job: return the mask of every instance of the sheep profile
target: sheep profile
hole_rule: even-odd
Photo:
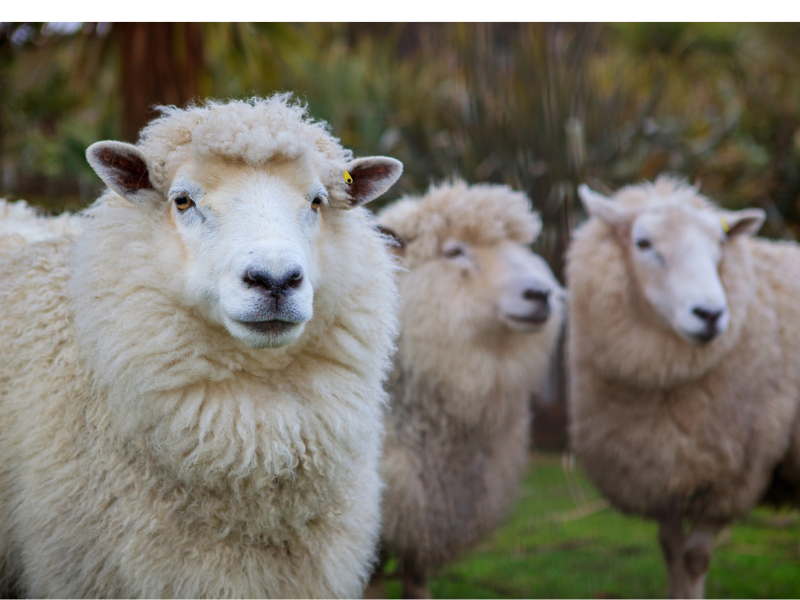
[[[778,467],[797,483],[797,459],[787,454],[800,399],[800,255],[797,244],[752,239],[766,216],[759,208],[729,212],[717,208],[695,188],[663,176],[654,182],[622,188],[611,200],[583,185],[579,190],[590,219],[576,230],[568,253],[567,280],[571,299],[568,323],[571,443],[589,477],[620,510],[656,520],[667,569],[670,597],[702,597],[716,532],[754,507],[764,496]]]
[[[384,448],[383,472],[385,479],[383,542],[387,551],[398,556],[405,597],[427,597],[427,574],[494,529],[512,505],[527,456],[530,427],[530,396],[543,382],[561,326],[563,292],[546,263],[529,249],[542,225],[527,196],[501,185],[470,185],[457,181],[431,188],[423,198],[403,198],[379,214],[379,224],[398,239],[407,271],[399,275],[398,286],[401,298],[399,339],[394,371],[388,383],[392,402]]]
[[[383,157],[353,159],[322,122],[315,122],[286,94],[264,99],[209,103],[184,109],[168,107],[143,130],[137,145],[103,141],[88,148],[87,159],[109,188],[90,208],[77,215],[82,230],[0,251],[0,567],[0,587],[34,597],[348,597],[359,596],[371,569],[380,528],[380,455],[386,394],[382,387],[396,335],[396,294],[393,259],[362,204],[382,194],[400,175],[402,164]]]

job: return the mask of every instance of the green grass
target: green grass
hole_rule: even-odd
[[[537,454],[521,487],[518,503],[511,517],[502,528],[457,562],[448,566],[430,582],[434,598],[502,598],[523,597],[568,598],[662,598],[666,592],[666,576],[656,538],[657,527],[654,523],[624,516],[608,507],[577,467],[572,471],[563,469],[561,456]],[[800,512],[759,508],[744,520],[719,535],[705,593],[710,598],[773,598],[800,597]],[[389,580],[386,589],[389,598],[400,598],[400,581]]]

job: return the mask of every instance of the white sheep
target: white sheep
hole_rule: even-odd
[[[390,366],[396,325],[396,295],[393,260],[367,211],[356,207],[382,194],[399,176],[403,166],[392,158],[356,158],[285,94],[262,100],[219,102],[183,109],[169,107],[145,128],[137,145],[101,141],[87,149],[88,160],[110,189],[79,217],[84,233],[57,237],[0,253],[0,586],[34,597],[358,597],[371,569],[380,527],[380,455],[386,395],[381,385]]]
[[[760,209],[721,211],[692,187],[664,176],[651,183],[622,188],[611,200],[583,186],[579,190],[590,220],[576,230],[568,255],[567,278],[571,299],[568,323],[571,443],[592,482],[622,511],[658,520],[660,541],[667,565],[670,597],[702,597],[716,531],[752,509],[763,498],[779,462],[798,481],[797,459],[785,460],[800,401],[800,255],[797,244],[752,239],[766,217]]]
[[[387,550],[399,558],[405,597],[427,597],[427,575],[492,531],[511,508],[526,463],[530,432],[530,396],[543,383],[560,330],[563,310],[563,292],[546,263],[529,249],[542,225],[527,196],[500,185],[466,185],[462,180],[431,188],[423,198],[406,198],[388,207],[379,216],[379,224],[398,239],[407,271],[398,276],[401,299],[398,352],[389,386],[392,402],[385,445],[384,472],[387,485],[384,502],[385,522],[382,538]]]

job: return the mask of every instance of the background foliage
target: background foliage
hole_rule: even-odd
[[[133,141],[144,123],[155,115],[150,106],[216,97],[245,97],[287,90],[295,92],[357,155],[386,154],[402,160],[406,168],[400,182],[371,208],[406,194],[423,192],[429,183],[458,174],[470,181],[502,182],[528,192],[546,225],[536,247],[561,279],[569,232],[583,217],[575,186],[585,181],[603,192],[668,171],[701,182],[704,192],[729,209],[756,205],[768,211],[763,235],[792,239],[800,232],[800,24],[462,24],[2,23],[0,27],[0,196],[26,199],[53,211],[83,208],[96,197],[101,185],[83,157],[91,142],[107,138]],[[534,437],[539,447],[564,448],[566,439],[563,368],[556,368],[549,397],[539,404]]]
[[[537,247],[560,278],[570,230],[584,217],[575,190],[584,180],[603,192],[668,171],[701,182],[703,191],[728,208],[759,206],[768,212],[764,236],[797,239],[800,228],[800,24],[652,24],[218,24],[0,23],[0,197],[24,198],[53,212],[83,208],[97,196],[101,184],[84,159],[85,147],[102,138],[135,141],[135,133],[154,113],[142,107],[214,97],[243,97],[292,90],[358,155],[386,154],[404,161],[405,175],[382,202],[424,191],[430,182],[459,174],[471,182],[503,182],[528,192],[546,225]],[[507,527],[443,573],[432,585],[436,597],[544,596],[549,597],[653,597],[664,593],[665,581],[653,525],[622,517],[605,508],[583,479],[544,458],[523,487],[521,501]],[[736,597],[799,596],[797,512],[782,514],[759,511],[725,538],[710,571],[709,595]],[[556,402],[538,407],[534,440],[542,447],[565,446],[563,369],[555,369]]]
[[[404,161],[407,170],[395,194],[420,192],[431,182],[459,173],[470,181],[504,182],[529,192],[547,225],[538,247],[560,275],[569,230],[581,216],[574,189],[583,180],[606,190],[669,170],[701,182],[705,191],[729,208],[755,204],[768,210],[767,236],[794,237],[800,230],[800,53],[796,52],[800,26],[785,24],[490,24],[203,24],[197,32],[175,23],[170,30],[146,24],[6,24],[0,25],[0,195],[25,196],[54,210],[83,206],[94,197],[98,183],[82,156],[86,145],[103,138],[129,138],[153,113],[130,116],[134,92],[147,95],[145,105],[184,101],[180,94],[148,83],[134,66],[136,55],[127,42],[137,25],[159,51],[148,64],[155,73],[176,64],[191,98],[261,96],[277,90],[293,90],[358,154],[387,153]],[[165,38],[172,54],[163,52]]]

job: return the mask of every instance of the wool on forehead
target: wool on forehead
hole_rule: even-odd
[[[699,193],[698,187],[690,185],[687,181],[681,178],[662,175],[653,182],[645,182],[627,186],[617,191],[611,198],[625,207],[643,207],[651,205],[679,205],[688,206],[699,209],[711,209],[715,208],[712,202],[706,197]]]
[[[352,159],[352,153],[342,147],[339,140],[330,133],[328,123],[310,118],[305,105],[296,100],[287,92],[264,98],[253,98],[245,100],[209,101],[202,105],[183,108],[172,106],[158,106],[161,116],[150,122],[141,132],[138,144],[149,160],[150,177],[157,188],[165,189],[178,167],[191,157],[204,158],[224,157],[257,167],[278,156],[293,159],[307,154],[324,183],[337,183],[345,163]]]
[[[423,197],[404,197],[384,210],[380,216],[381,224],[395,232],[401,239],[421,245],[436,247],[448,238],[460,239],[476,245],[490,245],[505,240],[528,244],[534,242],[542,228],[541,219],[532,209],[532,204],[528,196],[504,185],[490,184],[469,185],[463,181],[457,179],[437,185],[432,185]]]

